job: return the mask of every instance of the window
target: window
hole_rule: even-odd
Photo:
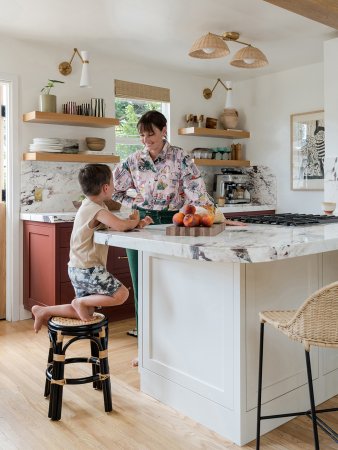
[[[130,154],[142,148],[137,129],[137,122],[144,113],[150,110],[156,110],[162,112],[168,120],[168,135],[169,133],[169,89],[161,88],[145,85],[115,80],[115,115],[120,121],[120,125],[115,128],[116,136],[116,154],[120,157],[123,162]]]

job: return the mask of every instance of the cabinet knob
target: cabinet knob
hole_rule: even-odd
[[[126,288],[130,291],[131,291],[131,287]]]
[[[118,256],[117,259],[126,259],[129,257],[125,256]]]

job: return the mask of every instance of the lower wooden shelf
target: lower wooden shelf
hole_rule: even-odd
[[[198,166],[203,166],[224,167],[246,167],[250,166],[250,161],[246,160],[227,160],[205,159],[200,159],[196,158],[192,161]]]
[[[62,153],[33,152],[28,152],[23,154],[23,160],[28,161],[39,161],[62,162],[67,162],[100,163],[120,163],[120,157],[115,155],[99,154],[101,155],[80,153],[76,154]]]

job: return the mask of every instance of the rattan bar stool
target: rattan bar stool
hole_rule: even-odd
[[[334,411],[338,411],[338,408],[324,409],[316,409],[315,404],[313,388],[310,355],[310,346],[323,347],[338,348],[338,281],[322,288],[314,293],[300,306],[298,310],[276,311],[264,311],[259,313],[261,323],[260,332],[259,366],[258,383],[257,421],[256,440],[256,450],[260,449],[260,426],[261,420],[306,415],[312,420],[315,449],[319,450],[318,427],[328,434],[334,441],[338,443],[338,434],[316,415],[322,413]],[[261,415],[262,378],[263,360],[264,325],[266,323],[271,325],[291,339],[300,342],[304,345],[306,362],[308,383],[310,402],[310,410],[302,412],[294,412],[283,414],[265,416]]]
[[[77,384],[92,383],[94,388],[103,391],[104,405],[106,413],[112,411],[111,387],[108,360],[108,321],[104,315],[99,313],[94,313],[94,318],[88,322],[84,322],[80,320],[61,317],[52,317],[48,322],[48,333],[50,341],[44,396],[49,398],[49,408],[48,417],[52,420],[60,420],[61,416],[63,389],[63,385],[72,385]],[[72,364],[74,363],[90,363],[92,366],[92,375],[80,378],[64,378],[65,364]],[[66,358],[66,351],[73,343],[85,339],[90,340],[91,357],[78,357]],[[64,336],[71,337],[64,343]]]

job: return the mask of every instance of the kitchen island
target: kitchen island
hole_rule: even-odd
[[[124,233],[105,231],[95,232],[95,239],[97,243],[139,250],[139,355],[140,385],[142,391],[171,406],[241,446],[255,438],[259,327],[258,312],[262,310],[296,308],[315,290],[338,279],[338,224],[328,224],[295,228],[266,225],[250,225],[243,227],[227,226],[223,232],[213,237],[194,237],[166,236],[164,224]],[[266,331],[265,361],[263,383],[263,413],[268,414],[305,409],[309,406],[303,346],[287,339],[268,327]],[[316,402],[320,403],[338,393],[338,354],[332,350],[314,348],[311,352]],[[282,424],[284,419],[263,421],[262,433]]]

